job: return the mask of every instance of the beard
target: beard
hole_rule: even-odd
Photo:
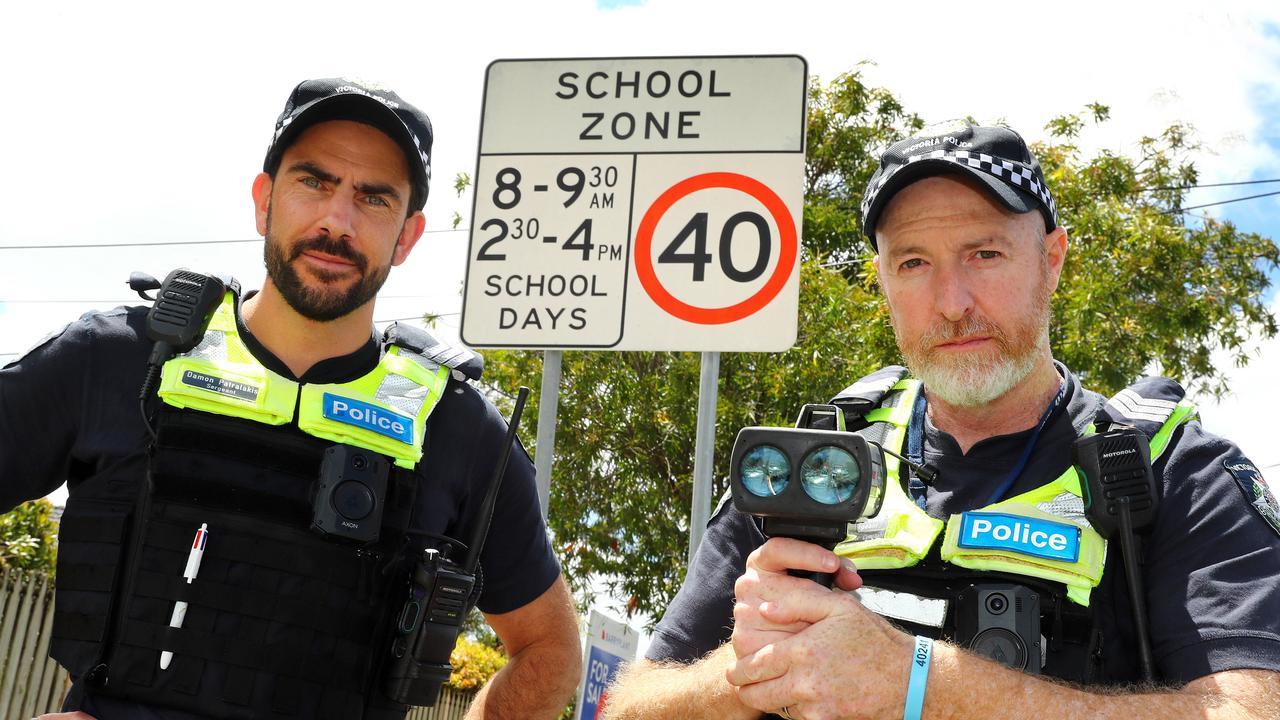
[[[929,393],[950,404],[963,407],[980,407],[996,400],[1024,380],[1048,351],[1048,333],[1051,317],[1049,301],[1051,292],[1047,280],[1047,271],[1042,271],[1041,282],[1032,301],[1032,312],[1008,331],[985,317],[971,316],[955,322],[942,320],[913,343],[906,342],[895,325],[895,337],[911,374],[922,381]],[[991,346],[982,350],[956,353],[937,349],[939,344],[972,336],[986,336],[992,340]]]
[[[298,241],[289,249],[271,232],[271,214],[269,209],[266,220],[267,233],[264,248],[264,260],[269,278],[292,309],[307,319],[320,322],[328,322],[349,314],[374,298],[388,277],[391,265],[376,267],[370,272],[368,259],[354,250],[344,241],[325,235],[315,236]],[[322,285],[315,287],[308,286],[303,280],[295,264],[299,257],[310,249],[351,261],[358,273],[358,280],[344,291],[337,283],[345,280],[345,274],[313,268],[309,270]]]

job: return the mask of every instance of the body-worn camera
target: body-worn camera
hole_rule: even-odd
[[[450,657],[459,631],[468,609],[468,601],[476,578],[435,549],[427,549],[415,569],[407,597],[397,618],[396,634],[391,647],[392,660],[387,673],[387,692],[389,697],[397,702],[415,706],[434,706],[440,689],[452,672]]]
[[[325,449],[319,476],[315,482],[311,529],[324,536],[365,544],[374,542],[378,539],[383,517],[389,468],[386,458],[374,452],[346,445],[336,445]]]
[[[956,643],[978,654],[1010,667],[1032,674],[1040,674],[1043,660],[1039,595],[1035,591],[1020,585],[1004,583],[998,584],[975,584],[961,592],[957,599],[956,624]]]
[[[819,544],[830,549],[846,538],[848,523],[877,514],[884,496],[885,475],[882,449],[858,435],[842,431],[844,426],[841,411],[833,406],[807,406],[801,411],[797,428],[749,427],[739,431],[731,456],[731,495],[737,510],[761,518],[763,533],[768,537],[789,537]],[[821,423],[838,430],[811,429],[809,425]],[[812,579],[829,584],[830,576]]]

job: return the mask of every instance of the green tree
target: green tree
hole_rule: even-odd
[[[1095,390],[1112,393],[1153,366],[1214,393],[1224,389],[1224,371],[1208,361],[1211,351],[1222,346],[1246,361],[1242,341],[1254,329],[1266,337],[1276,334],[1276,322],[1261,303],[1268,269],[1280,261],[1275,243],[1224,222],[1183,216],[1184,187],[1195,182],[1194,143],[1180,125],[1140,142],[1137,159],[1104,152],[1086,159],[1077,145],[1089,125],[1107,120],[1107,108],[1091,105],[1084,114],[1064,115],[1048,125],[1050,141],[1036,148],[1074,241],[1055,304],[1054,351]],[[567,574],[580,596],[590,593],[588,577],[604,583],[614,597],[629,598],[628,609],[658,617],[679,588],[684,574],[689,520],[699,362],[697,353],[569,352],[564,355],[549,523]],[[823,401],[865,373],[900,360],[870,262],[870,247],[859,228],[861,192],[875,167],[873,152],[923,126],[884,89],[867,88],[856,71],[810,89],[799,333],[795,347],[781,354],[731,353],[722,354],[717,417],[715,496],[724,493],[729,451],[738,427],[790,424],[802,403]],[[531,352],[487,352],[487,381],[498,389],[530,384],[536,402],[542,354]]]
[[[1125,386],[1154,364],[1160,372],[1208,394],[1219,395],[1226,390],[1226,368],[1214,366],[1210,355],[1218,348],[1228,350],[1237,365],[1248,363],[1246,340],[1253,329],[1266,338],[1275,336],[1278,324],[1261,299],[1269,284],[1266,271],[1280,263],[1280,251],[1272,240],[1212,218],[1184,213],[1187,186],[1195,185],[1198,177],[1192,159],[1199,147],[1189,126],[1173,125],[1157,136],[1140,138],[1136,160],[1104,151],[1089,159],[1082,158],[1077,142],[1089,124],[1105,122],[1109,108],[1094,104],[1081,114],[1065,115],[1049,122],[1052,141],[1036,148],[1072,242],[1055,302],[1055,323],[1050,337],[1056,356],[1077,372],[1088,387],[1110,394]]]
[[[47,498],[23,503],[7,513],[0,515],[0,568],[46,572],[51,575],[55,572],[58,524],[52,519],[53,505]]]

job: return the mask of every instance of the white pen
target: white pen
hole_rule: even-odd
[[[202,523],[201,527],[196,533],[183,574],[187,584],[191,584],[197,576],[207,541],[208,533],[207,523]],[[188,605],[186,601],[176,601],[169,625],[173,628],[181,628],[183,623]],[[173,653],[169,651],[162,651],[160,658],[160,670],[167,669],[173,657]]]

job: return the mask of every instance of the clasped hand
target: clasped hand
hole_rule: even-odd
[[[743,703],[762,712],[779,712],[783,707],[791,717],[806,720],[849,718],[902,717],[912,640],[867,609],[850,592],[863,584],[852,563],[817,545],[787,538],[772,538],[749,556],[744,574],[736,581],[732,643],[737,659],[725,675]],[[837,591],[786,573],[788,569],[834,573]]]

